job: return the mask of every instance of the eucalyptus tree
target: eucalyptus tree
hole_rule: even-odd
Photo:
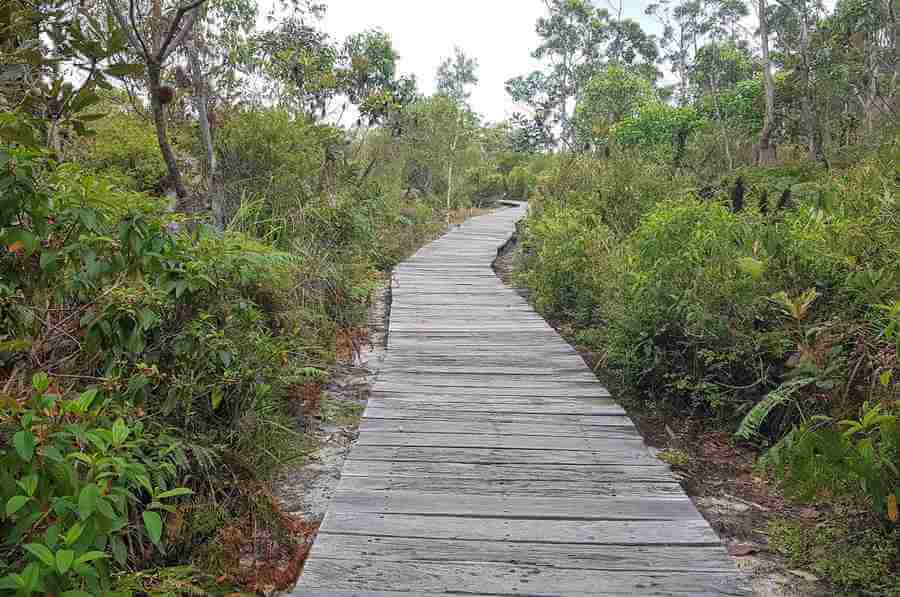
[[[765,104],[764,117],[757,154],[757,164],[767,166],[774,164],[776,157],[776,148],[772,140],[775,116],[775,84],[772,63],[769,46],[769,20],[767,0],[758,0],[758,8],[759,32],[764,80]]]
[[[119,0],[106,0],[106,5],[133,50],[142,60],[146,70],[146,78],[157,139],[163,158],[166,164],[170,181],[179,199],[184,198],[187,194],[176,158],[168,139],[165,105],[173,99],[174,91],[172,87],[162,83],[163,69],[176,50],[187,40],[200,13],[200,8],[207,0],[185,0],[181,2],[169,3],[162,0],[127,0],[127,7]]]
[[[659,74],[654,65],[659,57],[655,39],[644,32],[638,23],[632,20],[612,17],[606,9],[596,7],[588,0],[544,0],[548,14],[537,21],[536,31],[542,42],[531,55],[545,64],[542,70],[510,79],[506,84],[507,91],[515,101],[528,106],[537,128],[558,137],[565,146],[572,147],[576,136],[573,121],[576,99],[593,73],[605,64],[612,63],[627,65],[639,70],[650,80],[655,80]]]
[[[843,114],[858,113],[863,135],[869,138],[877,137],[879,122],[900,121],[900,23],[900,8],[895,0],[841,0],[836,4],[833,16],[819,21],[811,41],[816,78],[822,81],[818,91],[828,90],[828,94],[838,106],[838,118],[848,119]]]
[[[800,118],[808,149],[808,159],[819,162],[824,161],[819,110],[815,87],[814,59],[810,43],[820,18],[823,8],[818,0],[780,0],[769,8],[768,19],[770,30],[776,34],[776,42],[784,57],[784,66],[791,76],[791,84],[798,92],[800,99]]]
[[[468,102],[471,94],[468,88],[478,82],[477,72],[478,64],[476,60],[467,56],[459,47],[455,47],[453,56],[444,59],[437,70],[437,89],[439,94],[448,98],[454,104],[458,116],[452,121],[452,128],[449,138],[447,173],[446,205],[448,224],[452,203],[454,168],[458,152],[460,139],[464,131],[464,125],[467,119],[471,120],[472,112]]]
[[[640,105],[658,98],[650,81],[636,71],[613,63],[598,70],[589,80],[579,96],[575,114],[574,123],[580,145],[595,147],[602,146],[607,147],[614,126],[625,118],[634,115]]]
[[[203,187],[208,196],[215,226],[220,229],[225,227],[226,211],[223,194],[217,183],[217,161],[213,143],[212,116],[210,109],[219,88],[225,91],[237,87],[236,78],[240,54],[254,29],[258,13],[256,0],[209,0],[199,8],[200,14],[194,23],[193,28],[179,52],[187,64],[187,73],[179,67],[175,74],[181,75],[181,84],[190,87],[197,119],[200,145],[203,151],[202,172]]]

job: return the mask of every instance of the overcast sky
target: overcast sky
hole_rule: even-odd
[[[399,67],[401,72],[415,74],[424,93],[433,92],[436,69],[443,58],[450,55],[454,45],[458,45],[470,56],[476,57],[479,63],[479,83],[472,93],[473,108],[489,121],[498,121],[510,115],[515,110],[504,89],[505,80],[529,72],[537,66],[529,54],[539,44],[534,24],[545,11],[543,0],[327,0],[328,8],[324,22],[325,29],[338,40],[349,34],[372,28],[380,28],[389,34],[400,56]],[[651,0],[624,0],[626,16],[639,19],[647,31],[658,32],[659,27],[655,20],[643,15],[643,9]]]

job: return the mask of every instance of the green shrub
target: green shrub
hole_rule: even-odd
[[[228,513],[246,516],[243,489],[229,482],[235,477],[257,481],[302,452],[302,444],[293,422],[295,388],[324,373],[320,370],[333,359],[335,329],[360,322],[369,291],[360,292],[358,282],[374,272],[368,260],[346,278],[347,296],[339,296],[327,275],[307,268],[304,259],[235,233],[220,235],[199,227],[188,233],[148,196],[120,189],[112,181],[70,165],[61,171],[39,151],[1,148],[6,168],[0,172],[0,182],[9,192],[0,212],[0,323],[0,362],[10,370],[12,393],[0,406],[0,445],[15,445],[27,430],[38,449],[35,459],[22,459],[22,447],[0,453],[0,490],[4,505],[20,491],[36,491],[62,506],[67,498],[77,502],[85,483],[108,474],[79,468],[86,457],[107,458],[103,444],[69,443],[61,457],[82,476],[67,489],[33,485],[27,478],[55,477],[55,460],[46,458],[40,448],[59,427],[60,438],[129,433],[114,465],[134,472],[145,466],[152,486],[122,478],[133,499],[115,507],[128,524],[105,531],[128,534],[128,563],[152,565],[135,530],[145,520],[150,539],[159,542],[156,523],[154,497],[189,478],[215,501],[227,495]],[[65,553],[54,572],[40,568],[46,554],[40,547],[9,553],[7,587],[21,583],[40,591],[83,586],[96,593],[90,569],[98,568],[98,588],[108,586],[105,556],[92,553],[75,566],[76,559],[97,548],[93,531],[84,545]],[[27,397],[14,394],[34,362],[45,364],[58,394],[92,396],[85,380],[102,388],[104,412],[91,412],[83,430],[73,430],[77,413],[53,409],[70,402],[39,395],[36,415],[20,410]],[[162,482],[153,450],[181,444],[179,466]],[[47,530],[47,520],[28,519],[26,544]],[[11,537],[20,519],[0,521],[3,539]],[[177,429],[178,439],[171,442],[145,429]],[[44,538],[53,549],[68,550],[53,534]],[[9,509],[25,513],[19,497]],[[65,518],[65,534],[76,522]],[[351,255],[361,249],[353,242]],[[358,263],[348,258],[341,265]]]
[[[160,182],[168,173],[160,152],[152,122],[139,116],[113,108],[107,116],[90,124],[95,133],[91,137],[79,140],[73,150],[71,158],[78,161],[81,165],[103,174],[106,178],[116,178],[134,190],[145,191],[157,188]]]
[[[837,494],[856,495],[867,501],[870,508],[887,521],[898,522],[897,504],[900,499],[900,472],[897,467],[900,457],[900,427],[898,423],[899,404],[887,408],[881,403],[871,404],[867,403],[862,406],[859,418],[837,422],[826,416],[815,417],[794,428],[771,449],[766,454],[763,463],[773,468],[796,496],[808,500],[824,489]]]
[[[228,118],[217,131],[215,142],[224,189],[227,215],[230,221],[237,213],[236,229],[269,239],[284,228],[295,232],[301,224],[303,216],[301,208],[319,192],[320,172],[328,143],[336,142],[336,134],[333,128],[314,125],[301,119],[292,119],[286,111],[271,109],[259,109],[240,112]]]
[[[772,549],[787,558],[792,567],[808,568],[839,590],[854,595],[859,594],[882,595],[890,597],[900,596],[900,583],[897,579],[900,538],[896,529],[887,529],[876,526],[861,529],[862,521],[857,517],[847,520],[832,520],[819,524],[814,528],[805,528],[792,521],[784,520],[773,521],[768,528],[769,544]]]
[[[174,510],[167,502],[192,491],[176,486],[187,463],[178,441],[165,432],[148,427],[114,396],[105,397],[95,388],[77,395],[63,396],[55,393],[46,374],[36,374],[32,380],[33,392],[26,402],[8,401],[0,418],[0,435],[3,439],[0,450],[0,503],[4,504],[0,525],[0,534],[4,539],[0,569],[0,591],[14,591],[17,595],[48,594],[69,591],[97,594],[111,587],[111,569],[127,567],[131,555],[152,545],[164,552],[163,513]]]

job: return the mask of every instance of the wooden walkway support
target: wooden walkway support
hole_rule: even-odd
[[[518,294],[504,285],[491,269],[499,246],[508,239],[525,209],[517,206],[472,219],[426,247],[396,269],[386,361],[374,384],[359,436],[344,467],[342,479],[294,595],[313,597],[399,597],[413,595],[746,595],[732,560],[666,466],[649,452],[633,424],[575,352]]]

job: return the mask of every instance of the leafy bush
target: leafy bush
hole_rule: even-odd
[[[115,396],[104,397],[95,387],[78,395],[62,396],[55,393],[46,374],[35,374],[32,394],[24,403],[7,398],[0,420],[0,436],[5,436],[0,449],[0,501],[5,505],[0,531],[5,540],[0,574],[8,572],[0,581],[0,590],[14,591],[19,595],[59,593],[74,595],[96,594],[111,587],[111,569],[127,567],[130,559],[152,544],[161,552],[165,549],[162,514],[174,509],[166,502],[192,492],[176,485],[187,463],[178,441],[164,431],[148,427]]]
[[[90,124],[95,133],[91,137],[79,139],[73,149],[72,159],[77,159],[82,166],[98,172],[102,171],[106,178],[118,178],[131,188],[138,191],[147,191],[157,188],[167,172],[166,167],[159,150],[152,122],[110,106],[108,115]]]
[[[672,408],[719,414],[727,421],[743,420],[737,434],[743,439],[779,443],[770,456],[786,480],[799,488],[839,490],[856,497],[881,516],[891,518],[897,483],[894,421],[898,387],[897,342],[900,328],[897,196],[896,144],[872,154],[851,169],[827,173],[816,167],[784,165],[774,168],[744,168],[717,182],[731,197],[686,177],[677,178],[642,159],[621,155],[608,160],[563,159],[542,176],[531,213],[523,229],[520,275],[542,312],[577,326],[576,340],[601,354],[603,362],[643,399]],[[850,420],[868,402],[856,425]],[[743,184],[744,197],[734,194]]]
[[[881,403],[874,404],[864,403],[858,419],[843,420],[838,423],[826,416],[814,417],[793,429],[767,452],[763,462],[788,481],[789,488],[799,497],[809,499],[824,488],[836,494],[858,495],[866,500],[874,511],[891,522],[898,522],[898,501],[900,497],[900,471],[897,464],[900,460],[900,427],[898,423],[898,405],[887,408]]]
[[[287,112],[273,109],[260,109],[240,112],[231,116],[217,132],[216,145],[226,202],[226,211],[229,221],[237,215],[238,229],[267,239],[280,230],[296,231],[301,224],[302,208],[319,190],[319,173],[325,157],[326,145],[336,142],[336,130],[290,117]]]
[[[690,180],[677,181],[676,192],[653,184],[660,174],[632,159],[622,158],[603,163],[588,160],[561,162],[553,175],[544,178],[523,235],[523,280],[532,290],[539,309],[580,325],[580,335],[604,353],[607,364],[620,373],[627,384],[650,399],[714,409],[726,416],[740,414],[788,379],[793,389],[805,410],[822,413],[828,410],[820,395],[840,388],[855,363],[870,375],[891,375],[886,337],[894,338],[892,306],[897,286],[896,219],[884,213],[883,189],[888,160],[874,159],[821,183],[822,193],[794,194],[791,205],[763,213],[749,202],[740,213],[716,199],[701,200],[690,194]],[[776,180],[787,180],[785,188],[795,188],[814,174],[782,168],[770,171],[748,170],[741,175],[753,193]],[[799,413],[778,393],[765,403],[775,416],[768,418],[765,430],[775,436],[788,429]],[[800,321],[785,315],[792,300],[812,288],[815,295]],[[828,196],[840,187],[842,198]]]
[[[145,538],[160,544],[155,498],[188,479],[208,495],[195,498],[201,503],[225,501],[220,526],[254,508],[255,493],[226,480],[250,479],[249,487],[301,452],[302,444],[293,424],[298,390],[333,360],[336,329],[359,324],[374,280],[373,253],[363,251],[363,244],[379,237],[374,211],[354,214],[349,203],[341,207],[339,218],[314,241],[324,250],[321,264],[338,255],[339,272],[332,279],[298,254],[283,252],[237,233],[215,234],[200,226],[189,232],[151,197],[119,188],[115,182],[69,165],[59,169],[39,151],[4,147],[0,184],[9,192],[0,212],[0,238],[5,248],[0,257],[0,360],[10,376],[0,415],[0,436],[14,445],[0,457],[0,496],[14,517],[3,521],[3,538],[23,533],[7,559],[7,587],[96,591],[109,585],[108,554],[122,561],[117,535],[126,543],[125,564],[142,566],[183,561],[194,553],[180,548],[157,561],[146,556]],[[84,546],[71,530],[69,545],[46,531],[51,522],[36,519],[45,498],[63,508],[64,500],[78,501],[86,485],[109,475],[90,468],[101,458],[113,458],[127,499],[112,507],[123,523],[84,533]],[[93,400],[87,412],[76,411],[77,399],[52,398],[41,381],[39,396],[30,399],[21,383],[31,372],[31,363],[41,363],[55,394]],[[84,525],[89,515],[62,509],[56,516],[64,534],[77,522]],[[89,438],[58,447],[61,457],[47,458],[42,447],[71,437]],[[56,476],[60,458],[79,474],[77,482]],[[53,562],[40,547],[26,548],[39,534],[52,552]],[[202,535],[207,542],[217,535],[212,531]],[[372,227],[364,236],[356,226]],[[177,466],[166,464],[177,453]],[[21,410],[26,401],[34,413]]]
[[[805,528],[793,520],[781,520],[770,523],[768,530],[770,547],[787,558],[792,567],[808,567],[815,573],[846,594],[866,594],[893,597],[900,596],[900,584],[897,580],[897,566],[900,559],[900,531],[873,525],[864,526],[858,515],[820,523],[811,528]]]

